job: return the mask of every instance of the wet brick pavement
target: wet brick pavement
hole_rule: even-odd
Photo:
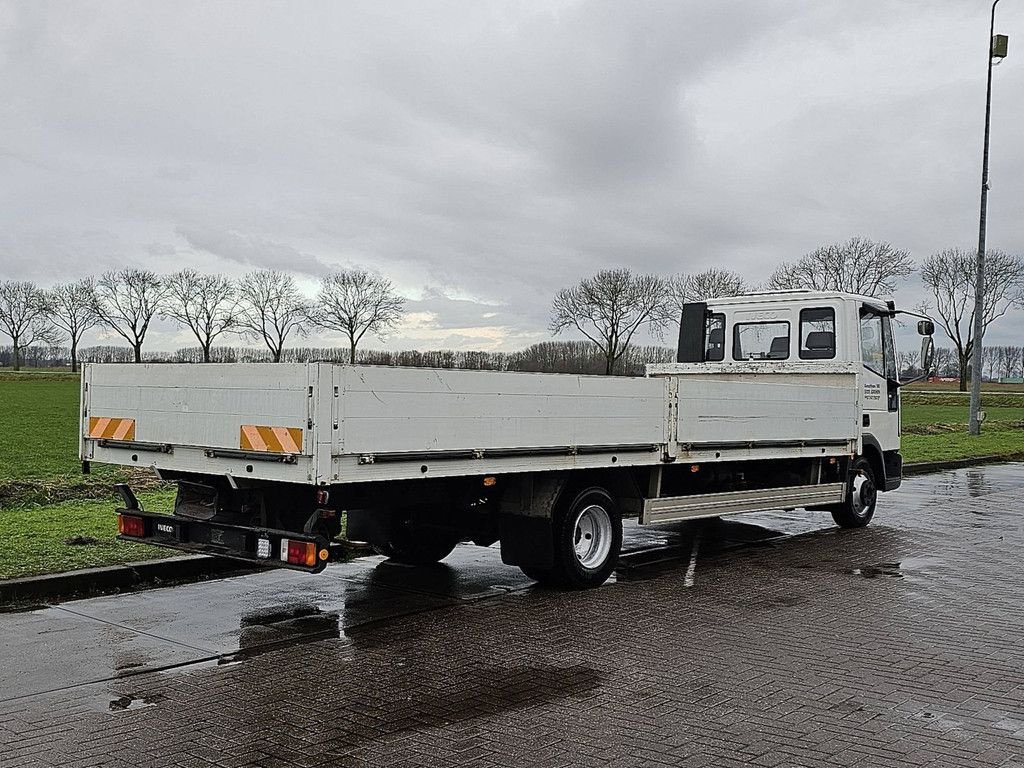
[[[616,583],[584,593],[562,593],[524,587],[513,574],[483,562],[433,571],[435,582],[503,572],[505,586],[478,590],[471,599],[445,600],[442,590],[424,594],[421,611],[354,621],[316,601],[288,611],[298,587],[290,587],[282,611],[248,614],[207,662],[191,657],[171,668],[30,693],[31,682],[7,670],[0,691],[0,766],[517,766],[1024,766],[1024,527],[1021,522],[1024,467],[1007,464],[908,480],[900,491],[885,496],[873,526],[856,532],[827,528],[727,549],[715,547],[721,525],[682,526],[681,550],[655,564],[624,569]],[[20,639],[22,659],[30,641],[45,664],[73,669],[98,648],[74,650],[76,623],[45,623],[44,612],[0,615],[0,644]],[[114,617],[122,600],[144,628],[146,597],[156,606],[159,593],[191,595],[184,610],[204,612],[203,591],[240,587],[209,584],[102,599]],[[348,583],[353,599],[398,594],[394,581],[374,586],[374,573],[388,574],[387,566],[366,567]],[[66,633],[59,658],[44,659],[52,645],[43,626]],[[109,632],[88,635],[89,643],[120,643],[116,619],[108,619]],[[701,543],[691,588],[686,586],[693,536]]]

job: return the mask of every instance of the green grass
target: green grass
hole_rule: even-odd
[[[952,393],[959,393],[959,386],[957,382],[938,382],[934,383],[925,381],[921,381],[906,385],[905,391],[930,391],[935,392],[940,391]],[[992,382],[985,381],[982,385],[982,392],[1024,392],[1024,384],[1017,384]]]
[[[967,424],[969,417],[969,409],[967,404],[959,405],[938,405],[910,403],[904,407],[903,418],[903,425],[954,424]],[[1020,421],[1024,420],[1024,407],[993,407],[988,405],[983,408],[986,412],[987,423]]]
[[[981,436],[971,436],[966,433],[966,428],[960,431],[937,434],[919,435],[909,434],[902,437],[902,449],[905,462],[911,463],[956,460],[978,457],[999,456],[1007,459],[1024,457],[1024,429],[996,430],[991,425],[984,427]]]
[[[0,470],[0,579],[143,560],[174,554],[169,550],[115,541],[116,531],[114,482],[130,479],[136,488],[151,489],[156,485],[148,473],[94,464],[94,474],[83,476],[78,456],[79,381],[77,375],[47,371],[17,373],[0,370]],[[173,491],[153,490],[140,495],[156,510],[169,509],[173,501]],[[91,543],[67,544],[67,540],[76,535]]]
[[[0,580],[100,566],[120,564],[164,557],[176,554],[174,550],[116,541],[117,529],[113,500],[70,501],[48,506],[26,506],[0,509]],[[140,495],[144,505],[150,511],[170,511],[175,496],[172,491],[163,490]],[[68,543],[78,536],[81,543]]]
[[[78,458],[78,433],[79,385],[77,379],[52,379],[43,374],[28,374],[14,378],[11,374],[0,379],[0,451],[0,481],[13,479],[40,478],[77,473],[81,470]]]

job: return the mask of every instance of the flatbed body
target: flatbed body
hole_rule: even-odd
[[[858,372],[853,364],[806,366],[803,371],[770,363],[750,363],[737,370],[723,365],[676,364],[657,366],[649,377],[591,376],[308,363],[304,364],[122,364],[86,365],[82,381],[82,459],[180,472],[315,485],[375,482],[472,475],[660,464],[677,461],[722,461],[787,456],[849,455],[859,450]],[[133,440],[104,438],[99,418],[133,422]],[[246,430],[289,430],[291,444],[246,442]]]

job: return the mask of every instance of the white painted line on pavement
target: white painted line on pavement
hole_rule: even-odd
[[[699,534],[694,536],[691,553],[689,564],[684,579],[684,587],[688,588],[693,587],[699,547]]]

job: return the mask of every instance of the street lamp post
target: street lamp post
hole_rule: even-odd
[[[989,152],[993,62],[997,58],[1001,60],[1006,56],[1007,37],[1001,35],[997,37],[994,31],[996,7],[1000,0],[994,0],[992,5],[989,43],[982,176],[979,231],[979,242],[977,254],[973,339],[972,344],[972,364],[969,432],[973,435],[979,435],[981,430],[980,410],[982,369],[982,339],[984,328],[985,255],[986,243],[987,203],[989,185]]]

